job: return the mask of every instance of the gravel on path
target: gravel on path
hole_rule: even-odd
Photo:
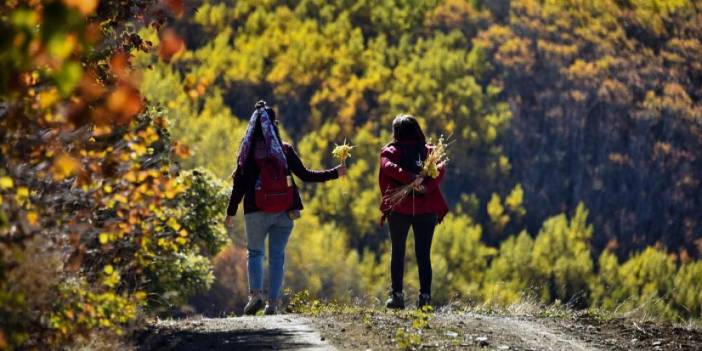
[[[137,350],[151,351],[180,350],[298,350],[311,351],[335,350],[313,327],[306,317],[290,314],[286,315],[219,318],[207,318],[180,320],[161,320],[152,324],[149,329],[141,332],[136,336]]]

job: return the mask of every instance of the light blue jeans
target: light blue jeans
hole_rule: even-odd
[[[269,300],[277,300],[280,295],[284,277],[285,249],[293,227],[293,222],[286,212],[272,213],[259,212],[245,214],[245,227],[248,251],[248,278],[250,291],[262,291],[263,285],[263,265],[266,237],[268,237],[269,255]]]

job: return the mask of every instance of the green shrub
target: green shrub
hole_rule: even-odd
[[[682,265],[677,272],[674,278],[673,283],[672,298],[679,313],[683,316],[698,319],[702,319],[702,261],[694,261]]]
[[[588,210],[581,203],[577,208],[574,215],[570,220],[563,214],[547,219],[544,223],[534,242],[531,265],[535,271],[536,275],[534,284],[542,303],[550,303],[557,299],[572,306],[583,307],[589,303],[589,290],[590,282],[593,277],[593,263],[591,257],[590,242],[593,232],[592,225],[587,223]]]
[[[483,296],[484,302],[490,305],[507,306],[511,304],[521,302],[523,295],[533,293],[532,289],[537,280],[536,272],[534,268],[531,264],[534,241],[526,231],[522,231],[517,237],[513,236],[503,241],[498,250],[496,256],[491,262],[485,276],[483,291]]]

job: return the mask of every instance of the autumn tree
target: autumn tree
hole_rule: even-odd
[[[586,3],[577,1],[545,2],[526,0],[510,2],[510,23],[496,23],[476,36],[472,52],[487,56],[491,63],[483,73],[483,78],[504,88],[500,96],[511,104],[513,119],[500,142],[513,167],[510,176],[521,182],[525,193],[524,202],[528,215],[526,224],[532,232],[546,218],[557,212],[572,211],[580,201],[588,206],[595,229],[594,245],[600,251],[612,240],[618,241],[618,254],[623,258],[631,251],[660,241],[673,250],[683,246],[690,252],[696,252],[695,240],[699,238],[699,222],[696,195],[700,190],[698,157],[689,151],[700,148],[700,54],[702,49],[699,5],[694,1],[625,2],[605,1]]]
[[[12,322],[0,326],[0,349],[61,348],[124,334],[141,307],[156,307],[159,302],[178,303],[163,291],[182,298],[196,290],[206,289],[211,279],[209,256],[217,251],[223,240],[221,230],[213,228],[212,212],[221,212],[221,187],[205,174],[193,172],[179,176],[175,159],[188,156],[188,149],[171,141],[164,116],[145,101],[137,86],[139,72],[130,65],[133,52],[157,49],[135,31],[148,26],[160,31],[162,39],[158,47],[161,58],[168,61],[183,45],[179,38],[163,26],[169,17],[183,14],[179,2],[124,1],[47,2],[9,2],[0,6],[0,25],[2,32],[0,63],[0,206],[0,319]],[[193,198],[215,202],[214,208],[194,207]]]

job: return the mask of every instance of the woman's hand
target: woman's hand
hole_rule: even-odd
[[[231,216],[227,215],[225,218],[224,224],[226,228],[232,228],[233,226],[233,216]]]
[[[418,187],[423,183],[424,179],[424,177],[420,175],[417,175],[413,182],[411,183],[412,187],[416,189]]]
[[[346,163],[342,163],[335,169],[337,169],[338,175],[339,177],[343,177],[347,175],[347,168],[345,164]]]
[[[425,194],[426,192],[426,187],[423,185],[418,185],[413,188],[415,192],[419,193],[420,194]]]

